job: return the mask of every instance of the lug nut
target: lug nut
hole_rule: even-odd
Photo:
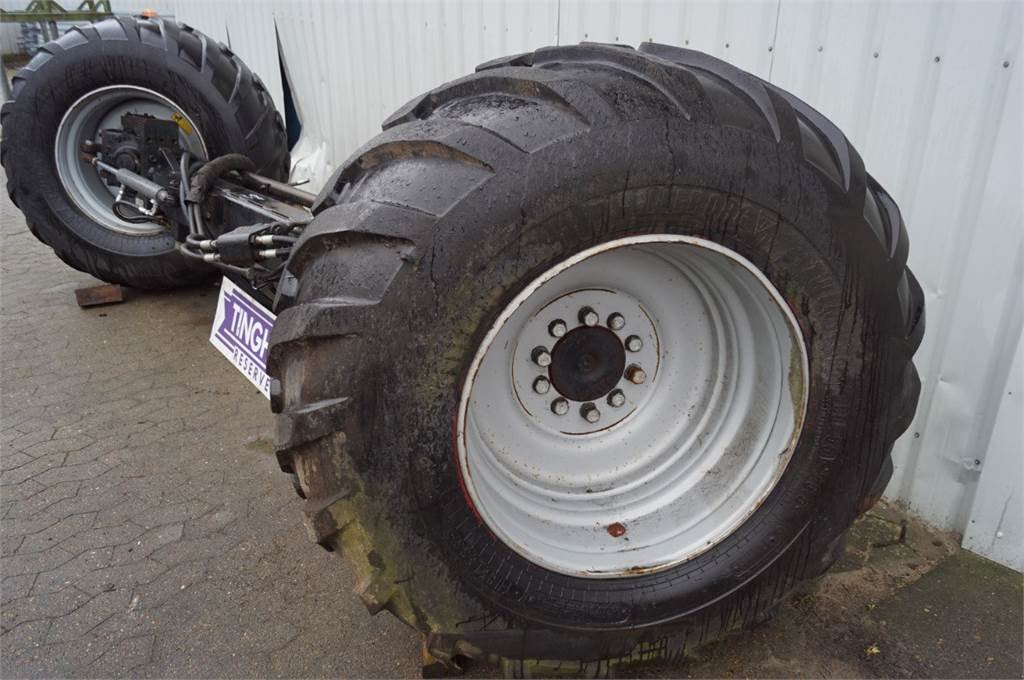
[[[639,366],[634,364],[627,368],[625,376],[629,382],[639,385],[644,383],[647,378],[646,372]]]
[[[618,408],[624,405],[625,401],[625,396],[622,390],[616,389],[607,396],[607,401],[610,406]]]
[[[550,353],[543,347],[537,347],[532,351],[531,358],[539,367],[548,367],[552,361]]]
[[[550,383],[547,378],[540,376],[535,379],[533,383],[533,390],[538,394],[545,394],[549,392],[550,388]]]
[[[608,318],[607,323],[609,327],[613,330],[621,330],[625,325],[625,319],[622,314],[616,313],[612,313]]]
[[[548,328],[550,336],[557,338],[564,336],[567,331],[567,326],[565,322],[559,318],[550,323]]]
[[[597,325],[600,319],[598,314],[590,307],[582,307],[579,312],[579,321],[584,325],[588,327],[593,327]]]
[[[596,406],[592,403],[586,403],[581,406],[580,413],[583,418],[588,422],[592,424],[597,422],[600,418],[600,413]]]
[[[643,343],[640,337],[635,335],[627,337],[625,344],[626,348],[631,352],[638,352],[643,348]]]
[[[562,416],[567,414],[569,410],[569,404],[567,400],[563,398],[557,398],[551,402],[551,411],[557,415]]]

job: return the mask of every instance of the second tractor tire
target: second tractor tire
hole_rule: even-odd
[[[3,138],[0,147],[0,159],[7,175],[7,190],[13,202],[24,212],[30,231],[69,265],[105,281],[147,289],[172,288],[208,279],[213,270],[186,261],[170,228],[142,234],[120,231],[103,226],[77,206],[61,180],[55,161],[55,146],[59,128],[66,113],[83,97],[108,87],[127,86],[151,91],[179,106],[206,140],[208,160],[227,153],[242,153],[251,159],[261,174],[286,182],[290,166],[284,123],[263,83],[224,45],[186,25],[159,18],[119,17],[72,29],[40,49],[12,79],[12,97],[0,110]]]

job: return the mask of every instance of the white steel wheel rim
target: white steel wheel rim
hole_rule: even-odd
[[[806,348],[795,318],[779,292],[753,264],[732,250],[702,238],[648,234],[608,242],[570,257],[529,284],[502,312],[477,350],[461,393],[456,434],[459,469],[469,499],[486,526],[509,547],[534,564],[571,576],[610,578],[660,571],[691,559],[727,538],[758,508],[778,482],[790,460],[803,423],[807,400],[808,368]],[[606,333],[619,338],[624,363]],[[565,321],[565,333],[558,337],[558,320]],[[614,388],[597,397],[615,376]]]

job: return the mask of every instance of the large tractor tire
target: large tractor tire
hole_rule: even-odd
[[[353,154],[318,197],[315,219],[294,250],[280,295],[269,360],[280,464],[296,477],[312,539],[345,555],[359,578],[358,594],[372,614],[385,609],[426,634],[428,653],[448,664],[465,657],[500,661],[512,673],[605,674],[618,663],[678,657],[700,644],[763,619],[797,582],[821,574],[840,554],[847,527],[879,496],[891,473],[890,450],[914,414],[920,385],[912,360],[924,329],[922,292],[906,265],[908,239],[899,211],[836,126],[787,92],[704,54],[652,43],[633,48],[586,44],[545,49],[484,64],[477,72],[418,97],[385,121],[383,133]]]
[[[289,155],[283,122],[262,82],[227,47],[185,25],[154,18],[117,17],[73,29],[41,48],[28,64],[12,78],[12,98],[0,110],[0,160],[6,172],[8,193],[25,215],[31,232],[69,265],[105,281],[152,289],[172,288],[208,278],[214,270],[190,263],[178,250],[174,232],[160,222],[128,222],[113,213],[114,194],[91,165],[80,157],[81,142],[94,139],[100,130],[120,127],[123,114],[136,113],[179,121],[180,144],[196,158],[211,158],[228,153],[243,153],[254,162],[259,173],[285,181],[289,173]]]

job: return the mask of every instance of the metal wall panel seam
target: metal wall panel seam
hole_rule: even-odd
[[[1024,503],[1022,499],[1022,463],[1020,453],[1024,448],[1024,428],[1019,417],[1024,410],[1024,339],[1019,338],[1010,371],[1010,375],[994,427],[992,444],[997,448],[991,454],[992,462],[983,469],[978,488],[986,488],[986,493],[976,495],[971,508],[971,517],[964,532],[963,547],[1024,572]]]
[[[955,221],[959,227],[955,246],[949,249],[948,260],[943,267],[945,288],[948,292],[942,315],[932,321],[933,325],[938,320],[938,327],[933,326],[932,336],[937,344],[933,349],[928,364],[920,367],[923,375],[935,377],[923,385],[919,411],[923,416],[918,425],[927,431],[938,384],[947,378],[943,374],[943,365],[947,357],[948,344],[963,281],[964,266],[960,260],[970,251],[973,238],[978,229],[978,209],[991,168],[989,164],[1000,127],[999,123],[1006,111],[1008,88],[998,86],[998,71],[995,67],[995,56],[1002,51],[1001,47],[1010,36],[1020,37],[1012,21],[1002,21],[1003,35],[990,46],[993,67],[988,70],[985,100],[979,106],[981,111],[996,112],[995,120],[977,120],[974,129],[964,133],[978,140],[972,147],[974,151],[966,186],[962,192],[965,197]],[[912,442],[908,458],[912,469],[916,469],[925,442],[918,438]],[[905,477],[896,496],[908,499],[912,497],[915,477]],[[1008,5],[1005,10],[1012,14],[1013,8]]]

